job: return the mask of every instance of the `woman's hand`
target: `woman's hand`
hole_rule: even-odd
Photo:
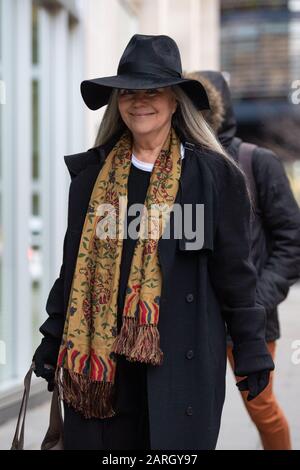
[[[59,339],[52,337],[48,336],[43,338],[41,343],[36,350],[32,359],[34,366],[34,372],[37,377],[41,377],[45,379],[48,383],[48,391],[53,391],[55,382],[54,380],[55,376],[56,365],[59,351],[60,343]]]

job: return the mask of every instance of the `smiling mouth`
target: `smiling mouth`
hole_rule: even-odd
[[[140,113],[132,114],[134,113],[129,113],[131,116],[138,117],[153,115],[156,113]]]

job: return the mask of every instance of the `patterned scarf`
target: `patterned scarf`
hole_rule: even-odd
[[[89,418],[107,418],[116,414],[113,408],[114,386],[117,362],[117,354],[124,355],[128,361],[137,361],[154,365],[161,365],[163,359],[158,328],[162,280],[157,251],[158,241],[163,232],[177,194],[181,170],[180,141],[172,127],[162,149],[154,164],[140,221],[140,228],[132,259],[122,316],[122,326],[118,336],[117,331],[117,318],[118,292],[127,203],[127,187],[132,155],[132,137],[127,129],[106,158],[94,185],[84,222],[69,299],[62,341],[59,352],[56,373],[56,379],[62,399]]]

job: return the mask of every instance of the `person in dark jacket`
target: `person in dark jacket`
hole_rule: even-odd
[[[275,357],[276,342],[280,336],[280,328],[278,314],[278,305],[287,297],[289,289],[300,277],[300,215],[299,208],[292,193],[283,165],[278,157],[269,149],[256,146],[250,149],[250,171],[246,165],[248,181],[254,205],[254,216],[252,221],[251,240],[251,257],[258,273],[258,279],[256,289],[256,298],[258,303],[264,306],[267,314],[266,333],[266,339],[270,353]],[[242,140],[236,137],[236,122],[229,88],[222,73],[214,71],[202,71],[184,75],[190,78],[199,79],[206,89],[212,109],[204,111],[205,118],[215,132],[224,147],[236,161],[243,167]],[[242,394],[246,407],[259,432],[264,449],[269,450],[286,450],[291,449],[291,443],[288,423],[284,414],[281,410],[274,394],[272,373],[269,385],[255,400],[248,402],[243,391]],[[229,340],[228,349],[228,357],[233,368],[232,343]]]
[[[64,449],[214,449],[217,441],[225,392],[226,352],[226,324],[234,341],[235,373],[244,377],[239,386],[248,390],[248,399],[254,399],[267,385],[274,365],[265,341],[265,310],[255,303],[256,272],[249,260],[249,227],[250,205],[244,177],[237,164],[226,153],[206,124],[199,111],[209,106],[205,89],[198,81],[183,79],[179,49],[169,36],[133,35],[122,56],[116,76],[84,81],[81,85],[82,96],[88,107],[95,110],[107,104],[95,146],[86,152],[64,157],[71,176],[68,211],[68,221],[61,272],[50,292],[46,307],[49,317],[39,329],[44,337],[34,356],[36,374],[48,380],[50,389],[57,383],[64,403]],[[143,205],[136,229],[132,231],[132,207],[136,202]],[[152,211],[153,205],[171,208],[169,217],[157,217]],[[113,224],[115,213],[121,215],[121,223]],[[54,366],[55,375],[46,368],[47,363]]]

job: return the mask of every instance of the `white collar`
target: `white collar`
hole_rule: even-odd
[[[133,154],[132,153],[131,160],[132,164],[136,167],[140,169],[145,171],[152,172],[152,171],[154,164],[155,163],[152,163],[144,162],[140,160]],[[184,147],[182,143],[181,142],[180,150],[182,160],[184,157]]]

